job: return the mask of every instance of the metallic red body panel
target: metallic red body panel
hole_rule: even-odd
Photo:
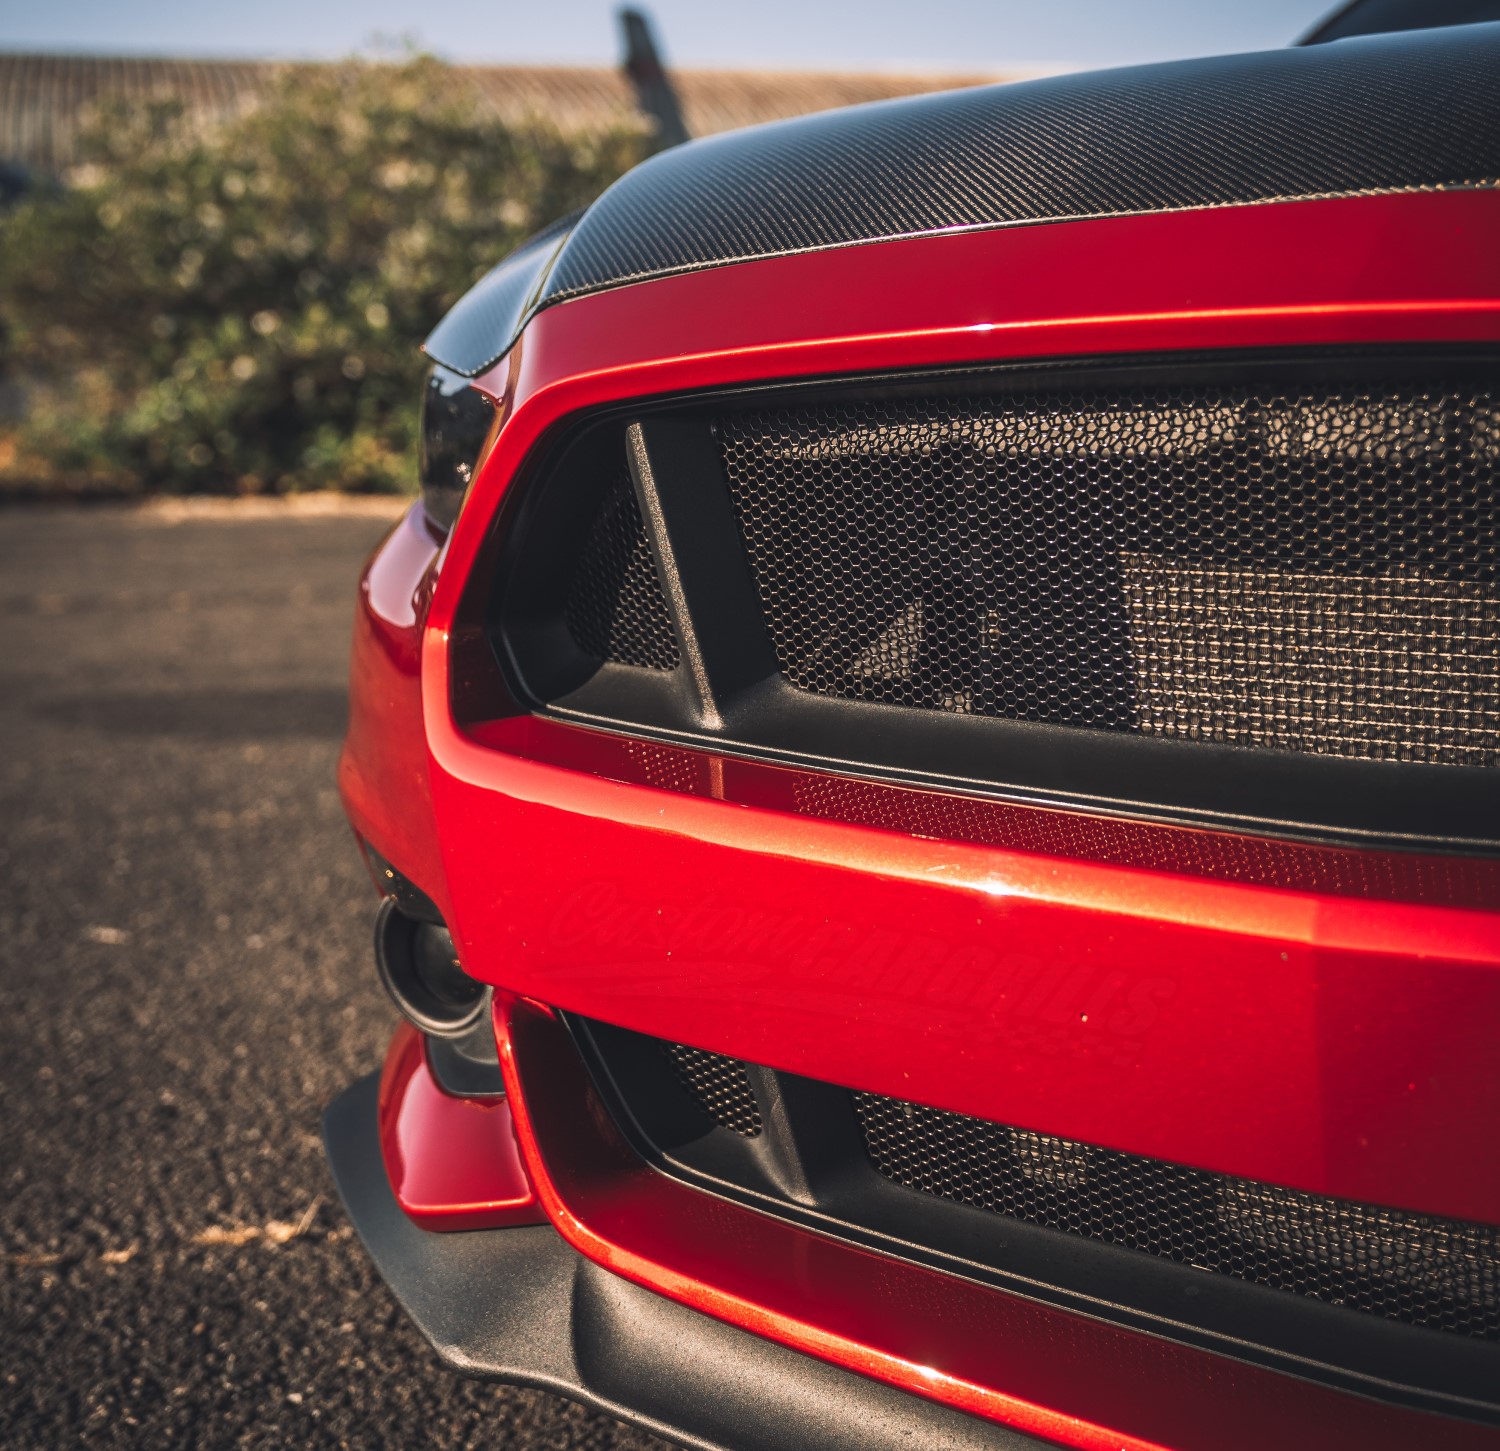
[[[361,578],[350,670],[350,721],[339,765],[339,783],[345,809],[357,833],[441,906],[446,896],[429,785],[428,753],[423,726],[420,691],[422,635],[440,549],[432,537],[419,504],[413,506],[372,555]]]
[[[618,399],[751,381],[1037,358],[1168,350],[1500,339],[1500,194],[1479,190],[1260,205],[947,234],[745,263],[614,289],[548,309],[531,322],[517,347],[481,381],[506,408],[500,444],[479,477],[452,539],[453,574],[466,578],[493,513],[522,456],[553,421],[576,409]]]
[[[437,784],[463,960],[475,974],[569,1010],[812,1077],[1096,1144],[1316,1192],[1463,1218],[1500,1219],[1500,1161],[1476,1150],[1500,1112],[1500,921],[1486,912],[1265,888],[903,835],[609,781],[478,750],[473,782]],[[525,851],[498,861],[490,842],[525,842]]]
[[[681,751],[734,803],[587,775],[599,736],[562,728],[581,743],[578,771],[486,751],[489,791],[442,784],[456,806],[448,868],[470,970],[565,1009],[812,1077],[1133,1152],[1341,1197],[1478,1220],[1500,1218],[1500,1162],[1475,1150],[1500,1107],[1493,1043],[1500,1040],[1500,922],[1488,912],[1249,885],[907,835],[811,818],[763,805],[766,778],[793,773]],[[501,870],[481,843],[510,837],[527,848]]]
[[[340,779],[357,828],[443,907],[470,972],[538,1001],[783,1069],[1109,1147],[1355,1200],[1500,1223],[1500,1159],[1484,1151],[1500,1109],[1500,901],[1494,864],[1310,846],[1095,818],[1026,804],[953,802],[931,813],[912,789],[854,782],[835,820],[811,815],[797,799],[801,773],[534,722],[466,663],[498,549],[495,522],[540,444],[577,411],[630,398],[764,380],[1033,358],[1221,348],[1500,342],[1500,194],[1477,190],[1258,206],[949,235],[750,263],[618,289],[545,310],[482,385],[498,398],[503,425],[443,558],[409,539],[387,545],[370,568],[356,640],[354,721]],[[942,1275],[827,1258],[829,1241],[650,1176],[592,1168],[565,1133],[604,1134],[577,1114],[582,1081],[560,1066],[516,1118],[547,1211],[584,1253],[687,1303],[883,1378],[1077,1445],[1425,1444],[1494,1444],[1493,1433],[1418,1417],[1003,1296]],[[917,1346],[910,1295],[942,1294]]]
[[[508,998],[497,1003],[497,1037],[525,1160],[550,1219],[576,1249],[617,1273],[757,1333],[967,1411],[1088,1451],[1261,1451],[1274,1446],[1360,1446],[1369,1451],[1407,1451],[1410,1447],[1489,1448],[1500,1446],[1500,1430],[1386,1405],[1110,1325],[833,1240],[679,1183],[643,1164],[615,1132],[562,1025],[536,1004]]]
[[[390,1184],[401,1208],[421,1227],[431,1230],[469,1230],[538,1223],[545,1221],[519,1155],[509,1100],[469,1100],[446,1094],[432,1075],[422,1034],[403,1022],[389,1046],[380,1086],[379,1123],[382,1152]]]

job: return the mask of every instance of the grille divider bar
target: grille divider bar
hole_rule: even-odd
[[[626,446],[632,475],[682,647],[685,669],[700,700],[701,728],[719,731],[741,698],[769,681],[780,687],[780,675],[763,622],[763,611],[731,508],[720,457],[705,420],[654,418],[627,427]]]
[[[683,663],[696,693],[700,723],[710,729],[719,728],[722,722],[704,661],[692,614],[687,605],[678,557],[668,528],[653,467],[644,442],[641,426],[637,422],[627,428],[626,447],[631,477],[636,490],[656,566],[663,585],[682,652]]]
[[[848,1090],[827,1083],[746,1063],[746,1068],[766,1125],[757,1149],[764,1171],[791,1201],[810,1207],[820,1207],[834,1188],[846,1178],[852,1167],[857,1174],[868,1162]]]

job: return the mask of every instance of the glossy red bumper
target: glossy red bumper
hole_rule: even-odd
[[[443,1090],[431,1070],[424,1035],[403,1023],[389,1046],[380,1086],[378,1114],[382,1157],[391,1188],[401,1209],[418,1225],[431,1231],[458,1231],[540,1223],[546,1221],[519,1155],[509,1099],[462,1099]]]

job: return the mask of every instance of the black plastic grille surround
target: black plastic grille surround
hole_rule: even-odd
[[[963,714],[1375,760],[1494,766],[1500,756],[1500,394],[1488,384],[1431,380],[1387,385],[1192,384],[1067,388],[1008,396],[834,402],[724,415],[716,423],[726,477],[779,665],[793,686],[813,694]]]
[[[720,1127],[746,1138],[758,1136],[763,1129],[763,1121],[745,1065],[739,1060],[663,1040],[659,1046],[679,1081],[704,1113]]]
[[[575,564],[564,612],[568,631],[581,650],[600,659],[658,671],[672,671],[679,664],[679,649],[629,473],[623,467],[608,488]]]
[[[1423,850],[1495,851],[1500,838],[1500,364],[1491,348],[1395,348],[1112,357],[798,383],[629,403],[582,418],[537,465],[496,575],[488,628],[520,699],[567,720],[825,772],[1251,833]]]
[[[1060,1232],[1106,1242],[1209,1271],[1407,1324],[1491,1341],[1500,1340],[1500,1229],[1355,1204],[1112,1151],[875,1095],[855,1093],[855,1108],[872,1162],[883,1175],[908,1188]]]

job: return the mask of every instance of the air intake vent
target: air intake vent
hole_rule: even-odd
[[[763,1122],[745,1065],[736,1059],[674,1043],[662,1041],[661,1047],[677,1078],[703,1111],[719,1126],[746,1138],[758,1136],[762,1132]]]
[[[1354,1204],[1102,1149],[874,1095],[854,1094],[856,1111],[872,1162],[881,1174],[912,1189],[1057,1231],[1111,1243],[1201,1269],[1409,1324],[1485,1340],[1500,1340],[1500,1229]]]
[[[679,662],[678,646],[629,473],[623,466],[606,493],[574,569],[565,610],[566,625],[572,638],[583,651],[601,660],[659,671],[673,671]]]
[[[1374,350],[1362,356],[1233,354],[1072,363],[926,377],[835,380],[653,404],[589,421],[544,466],[498,576],[497,655],[513,662],[524,698],[567,718],[837,773],[1278,837],[1448,850],[1500,850],[1500,358]],[[646,525],[625,462],[627,440],[654,488]],[[671,603],[654,564],[671,565]],[[677,629],[695,644],[689,671]]]
[[[778,665],[801,692],[926,710],[1370,760],[1491,766],[1500,761],[1500,401],[1487,386],[1416,382],[1373,386],[1309,384],[1083,386],[1005,395],[821,403],[720,416],[715,431]]]
[[[866,1243],[877,1275],[880,1256],[931,1265],[1140,1327],[1141,1316],[1157,1333],[1348,1386],[1351,1373],[1365,1393],[1430,1396],[1462,1415],[1480,1404],[1500,1417],[1500,1226],[1372,1205],[1192,1168],[846,1088],[599,1023],[569,1019],[606,1104],[643,1155],[660,1170],[770,1213]]]

